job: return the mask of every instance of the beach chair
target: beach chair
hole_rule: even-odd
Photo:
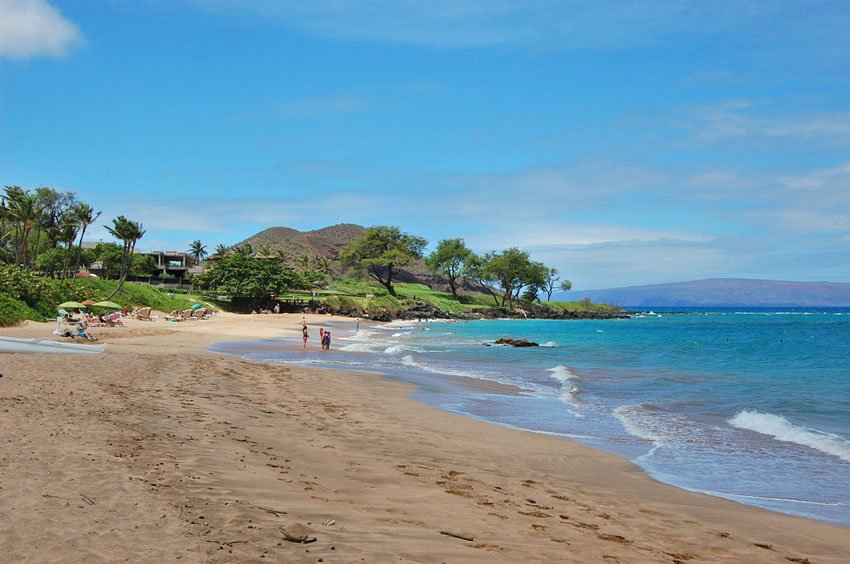
[[[151,316],[151,307],[144,307],[139,309],[135,311],[136,319],[146,321],[152,321],[153,319]]]
[[[193,320],[192,314],[194,310],[190,308],[182,311],[181,313],[183,320]]]
[[[71,317],[73,316],[66,310],[61,308],[59,310],[58,308],[58,313],[62,316],[65,322],[70,323],[75,323],[79,321],[79,319],[75,318]]]
[[[198,319],[208,319],[208,309],[206,308],[200,308],[193,311],[193,318]]]

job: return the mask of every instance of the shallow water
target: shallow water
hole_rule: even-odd
[[[361,370],[377,370],[420,386],[414,398],[446,410],[521,429],[561,436],[628,457],[659,481],[779,511],[850,525],[850,371],[845,364],[850,353],[850,310],[717,310],[702,314],[643,313],[628,320],[555,321],[551,320],[397,323],[362,329],[356,334],[341,327],[335,330],[334,350],[304,352],[281,340],[220,345],[215,348],[258,360]],[[528,338],[544,345],[533,348],[486,346],[500,337]],[[507,394],[462,382],[491,381],[523,388],[524,394]]]

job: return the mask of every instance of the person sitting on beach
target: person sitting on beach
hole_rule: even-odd
[[[82,337],[90,341],[96,341],[97,338],[87,332],[88,325],[85,320],[81,320],[77,325],[77,336]]]

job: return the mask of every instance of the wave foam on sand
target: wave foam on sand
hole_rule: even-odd
[[[850,463],[850,441],[838,435],[827,433],[814,429],[795,425],[783,417],[769,413],[761,413],[755,410],[749,411],[745,410],[728,420],[729,424],[739,428],[770,436],[779,441],[788,442],[807,447],[835,456]]]

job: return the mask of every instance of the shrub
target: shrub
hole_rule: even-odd
[[[30,308],[25,302],[0,294],[0,326],[5,327],[17,325],[26,320],[44,321],[44,316]]]

